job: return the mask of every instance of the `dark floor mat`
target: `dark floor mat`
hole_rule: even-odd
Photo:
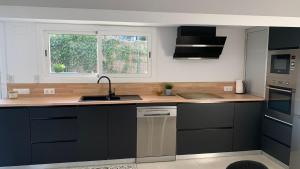
[[[253,161],[245,160],[243,161],[238,161],[233,163],[229,165],[226,169],[268,169],[265,165],[259,162]]]

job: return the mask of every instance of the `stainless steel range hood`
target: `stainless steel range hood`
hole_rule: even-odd
[[[178,27],[178,31],[177,35],[176,46],[174,56],[175,59],[218,59],[222,52],[226,39],[226,37],[216,37],[216,27],[210,27],[188,26],[180,26],[182,27]]]

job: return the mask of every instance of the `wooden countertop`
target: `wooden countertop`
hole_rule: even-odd
[[[251,95],[247,94],[216,94],[224,98],[197,99],[185,99],[179,96],[169,96],[147,95],[140,95],[143,100],[109,101],[99,101],[79,102],[80,96],[58,97],[26,97],[15,99],[10,99],[0,100],[0,107],[9,107],[44,106],[52,106],[75,105],[96,105],[119,104],[126,104],[161,103],[210,103],[231,102],[235,102],[258,101],[263,101],[264,98]]]

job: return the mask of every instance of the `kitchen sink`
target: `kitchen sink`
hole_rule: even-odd
[[[97,95],[99,96],[81,96],[79,101],[81,102],[96,101],[124,101],[128,100],[126,101],[133,100],[142,100],[142,98],[138,95],[118,95],[109,97],[105,95],[99,95],[101,96]]]

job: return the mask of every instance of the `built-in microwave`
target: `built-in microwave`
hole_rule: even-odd
[[[300,61],[300,49],[291,49],[287,50],[273,50],[269,51],[267,65],[268,63],[267,70],[267,83],[277,86],[285,87],[290,88],[295,88],[296,86],[296,82],[295,80],[297,76],[297,69],[300,65],[298,65]],[[279,84],[274,84],[275,82]]]

